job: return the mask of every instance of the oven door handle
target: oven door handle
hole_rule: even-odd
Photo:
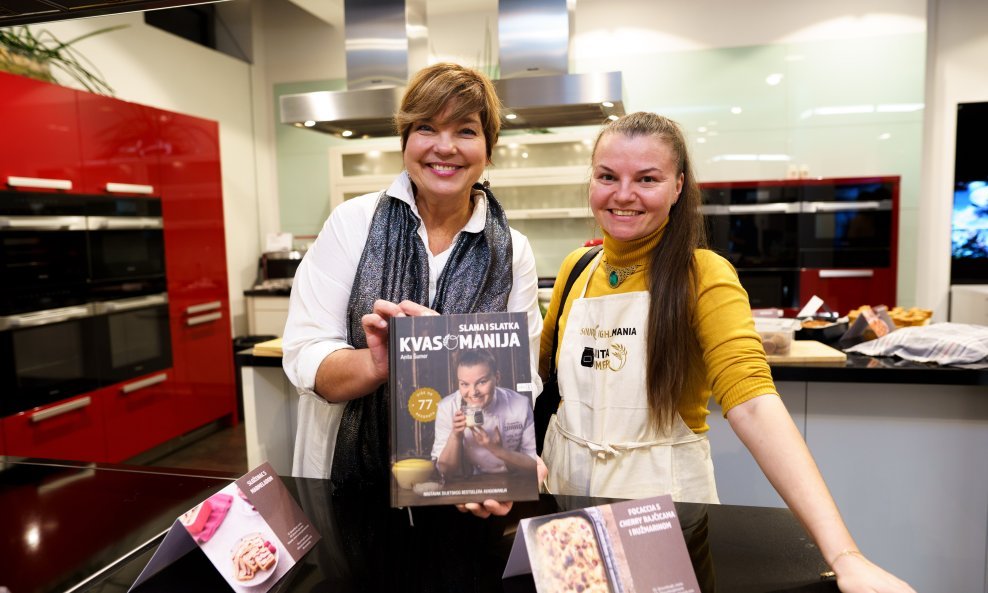
[[[67,231],[86,230],[86,218],[82,216],[5,216],[0,218],[0,230],[14,230]]]
[[[165,382],[168,378],[167,373],[160,373],[143,379],[126,384],[121,387],[121,394],[125,395]]]
[[[100,302],[95,304],[96,310],[98,314],[112,313],[116,312],[125,311],[153,306],[163,305],[168,303],[168,298],[166,293],[151,295],[126,299],[121,299],[116,301]]]
[[[799,214],[801,206],[797,203],[766,203],[764,204],[736,204],[727,206],[727,212],[730,214],[749,214],[772,213]]]
[[[804,202],[802,210],[804,213],[848,211],[867,210],[871,211],[880,210],[891,210],[892,206],[890,199],[880,201],[844,202]]]
[[[93,308],[89,305],[82,306],[69,307],[7,317],[0,317],[0,330],[30,327],[35,327],[54,324],[70,320],[94,316]]]
[[[7,176],[7,186],[14,187],[44,189],[71,190],[73,186],[73,181],[65,179],[41,178],[14,176]]]
[[[153,229],[160,229],[164,226],[161,217],[143,217],[97,216],[97,217],[87,217],[87,229],[91,231],[104,230],[130,230]]]
[[[874,277],[874,270],[870,269],[848,270],[822,269],[818,271],[819,278],[869,278]]]
[[[87,407],[93,402],[90,396],[86,396],[62,404],[56,405],[51,407],[31,414],[29,419],[33,422],[39,422],[62,415],[80,409]]]

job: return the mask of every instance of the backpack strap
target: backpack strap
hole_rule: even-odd
[[[602,245],[596,245],[587,250],[576,263],[570,272],[563,289],[556,321],[549,361],[549,368],[548,377],[555,376],[555,371],[556,349],[558,341],[560,323],[559,319],[568,297],[570,291],[577,278],[593,259],[602,248]]]

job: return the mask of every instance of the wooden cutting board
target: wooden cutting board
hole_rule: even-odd
[[[773,365],[820,364],[843,364],[847,358],[846,354],[822,343],[810,340],[793,340],[789,353],[785,355],[767,355],[768,362]]]
[[[254,344],[252,352],[254,356],[263,356],[280,357],[283,355],[282,350],[282,338],[277,338],[271,340]]]

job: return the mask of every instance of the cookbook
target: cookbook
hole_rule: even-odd
[[[477,313],[394,318],[389,323],[389,350],[391,415],[391,506],[396,507],[434,505],[494,500],[532,500],[538,498],[533,405],[532,363],[526,313]]]

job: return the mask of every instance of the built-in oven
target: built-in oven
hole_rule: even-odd
[[[107,196],[88,198],[86,222],[88,233],[91,280],[94,284],[111,283],[127,280],[163,277],[165,273],[164,241],[160,199],[151,197],[136,198],[114,197]]]
[[[795,189],[787,186],[728,186],[708,186],[704,188],[704,202],[702,207],[707,227],[708,241],[712,249],[724,256],[737,268],[798,268],[799,205]]]
[[[894,228],[893,203],[895,184],[889,181],[868,182],[816,185],[808,185],[802,188],[802,198],[799,233],[800,239],[799,262],[802,268],[886,268],[892,265],[892,248]]]
[[[742,285],[748,293],[751,306],[755,308],[790,308],[798,306],[799,290],[798,256],[799,252],[799,208],[797,188],[787,185],[733,184],[704,184],[703,211],[709,247],[724,257],[736,268]]]
[[[65,399],[106,385],[130,379],[172,366],[160,199],[0,192],[0,391],[0,413],[5,415]]]
[[[94,302],[95,348],[98,354],[100,380],[102,384],[112,384],[168,368],[172,365],[171,340],[167,293],[162,292],[109,300]]]
[[[738,270],[739,279],[748,296],[751,308],[774,308],[789,309],[798,308],[800,304],[800,282],[801,276],[799,270],[767,268],[763,269],[742,269]]]
[[[87,302],[88,264],[86,226],[83,203],[78,196],[50,195],[26,195],[13,192],[0,192],[0,312],[0,317],[35,311],[44,311]]]
[[[4,416],[68,398],[94,389],[99,386],[98,354],[94,337],[94,312],[91,305],[86,304],[27,313],[0,316],[0,415]]]

